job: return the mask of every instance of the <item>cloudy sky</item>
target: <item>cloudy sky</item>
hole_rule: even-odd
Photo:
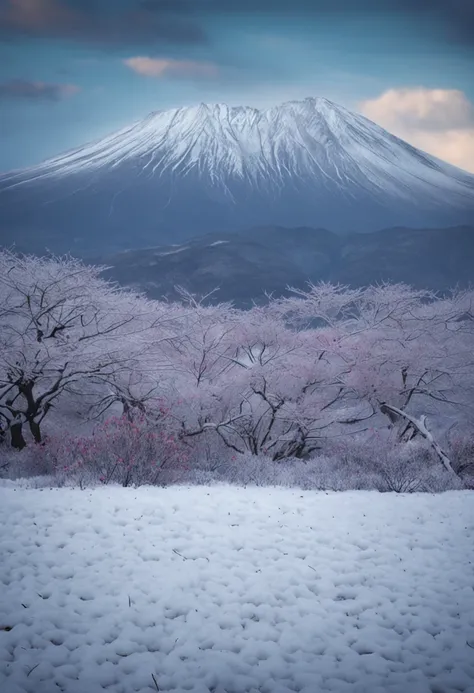
[[[28,165],[111,132],[155,110],[206,101],[263,107],[308,96],[323,96],[358,111],[417,146],[467,170],[474,170],[474,0],[0,0],[0,171]]]

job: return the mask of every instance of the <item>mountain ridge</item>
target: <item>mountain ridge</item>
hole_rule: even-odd
[[[361,116],[322,98],[308,98],[303,101],[292,101],[267,109],[202,104],[198,106],[160,111],[99,141],[71,151],[32,168],[0,175],[0,212],[4,221],[1,231],[3,243],[24,239],[36,253],[41,246],[57,252],[117,251],[135,233],[135,246],[182,241],[210,231],[233,232],[260,225],[319,226],[338,232],[371,231],[390,226],[450,226],[474,221],[474,176],[418,150]]]
[[[474,227],[460,226],[446,229],[386,229],[373,233],[341,237],[325,229],[264,227],[233,234],[214,233],[188,240],[184,245],[160,246],[144,249],[131,249],[114,255],[95,258],[95,263],[109,265],[105,277],[144,292],[151,298],[178,298],[175,286],[181,286],[195,294],[204,295],[218,288],[211,301],[231,301],[238,307],[248,307],[254,302],[265,301],[265,292],[278,296],[288,294],[287,285],[303,289],[309,282],[327,281],[357,287],[383,282],[405,283],[420,288],[444,292],[456,286],[467,287],[474,284]]]

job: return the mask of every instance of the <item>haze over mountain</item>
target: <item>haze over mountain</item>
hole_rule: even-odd
[[[0,176],[1,243],[16,243],[20,250],[70,252],[83,255],[182,241],[207,233],[226,233],[260,225],[323,227],[335,232],[371,231],[392,226],[439,227],[469,223],[474,220],[474,176],[425,154],[365,118],[322,98],[310,98],[263,110],[217,104],[160,111],[100,141],[69,152],[40,165]]]
[[[126,251],[96,259],[98,263],[108,265],[107,277],[144,292],[151,298],[177,298],[176,287],[180,286],[198,295],[204,295],[217,289],[208,300],[212,302],[232,301],[237,307],[248,308],[254,302],[265,302],[265,292],[280,296],[288,294],[288,286],[304,288],[308,282],[326,281],[359,287],[382,282],[406,283],[421,288],[444,292],[457,286],[465,288],[474,284],[474,226],[439,229],[417,229],[397,228],[366,234],[338,235],[324,229],[267,227],[249,229],[241,233],[205,235],[182,244]]]

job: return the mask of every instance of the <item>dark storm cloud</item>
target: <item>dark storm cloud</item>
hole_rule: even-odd
[[[206,41],[206,21],[209,16],[241,15],[267,17],[269,21],[280,14],[313,18],[322,17],[347,18],[365,16],[380,17],[397,15],[416,24],[424,35],[433,33],[450,41],[474,44],[474,0],[0,0],[0,31],[3,37],[22,35],[56,37],[107,45],[116,44],[150,44],[162,42],[197,43]]]
[[[158,12],[153,3],[117,0],[0,0],[0,36],[4,39],[13,39],[18,36],[29,36],[67,39],[82,42],[108,46],[113,45],[153,44],[158,42],[171,43],[200,43],[205,41],[205,33],[201,25],[184,13],[179,11],[179,0],[162,2]]]
[[[472,44],[474,44],[474,4],[473,0],[417,0],[411,4],[409,0],[402,0],[407,12],[417,13],[421,17],[431,16],[444,26],[446,33],[451,39]]]
[[[146,11],[159,12],[174,12],[174,13],[192,10],[193,6],[188,0],[138,0],[138,7]]]
[[[10,80],[0,84],[0,100],[13,99],[23,99],[36,101],[40,100],[53,101],[58,101],[64,98],[71,96],[80,90],[77,86],[70,84],[58,84],[20,80]]]
[[[315,17],[322,16],[346,17],[368,15],[374,16],[397,15],[416,22],[428,33],[435,25],[450,41],[474,43],[474,0],[197,0],[192,4],[187,0],[180,0],[189,11],[197,7],[213,12],[269,15],[303,15]],[[158,8],[162,3],[170,4],[173,0],[142,0]]]
[[[143,6],[158,13],[167,11],[171,7],[177,7],[183,16],[199,16],[199,13],[242,14],[266,16],[279,15],[306,16],[314,18],[332,16],[336,18],[367,15],[378,17],[397,15],[418,23],[420,30],[429,33],[435,26],[449,41],[474,43],[474,0],[141,0]]]

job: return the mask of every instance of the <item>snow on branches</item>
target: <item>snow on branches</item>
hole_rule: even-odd
[[[19,256],[5,251],[0,253],[0,426],[4,433],[9,432],[13,447],[25,447],[24,426],[28,427],[35,442],[42,442],[41,425],[50,410],[59,406],[64,396],[81,390],[86,382],[116,384],[119,377],[128,374],[145,359],[146,343],[151,327],[160,321],[161,314],[154,305],[137,295],[122,291],[100,279],[101,268],[88,267],[71,258],[50,259]]]
[[[153,302],[101,280],[102,268],[90,267],[70,258],[37,258],[1,252],[0,259],[0,433],[19,449],[31,438],[39,444],[43,438],[43,421],[50,425],[73,397],[87,399],[89,416],[98,421],[111,414],[133,419],[138,415],[150,425],[163,427],[166,410],[166,430],[189,449],[203,438],[217,441],[234,453],[261,455],[279,461],[290,458],[307,459],[327,441],[356,433],[361,437],[370,430],[389,428],[401,446],[416,437],[426,442],[450,474],[455,472],[427,417],[436,422],[455,416],[459,420],[472,418],[474,375],[474,291],[455,292],[442,297],[402,285],[384,285],[357,290],[320,283],[244,312],[225,304],[210,307],[183,292],[180,303]]]

